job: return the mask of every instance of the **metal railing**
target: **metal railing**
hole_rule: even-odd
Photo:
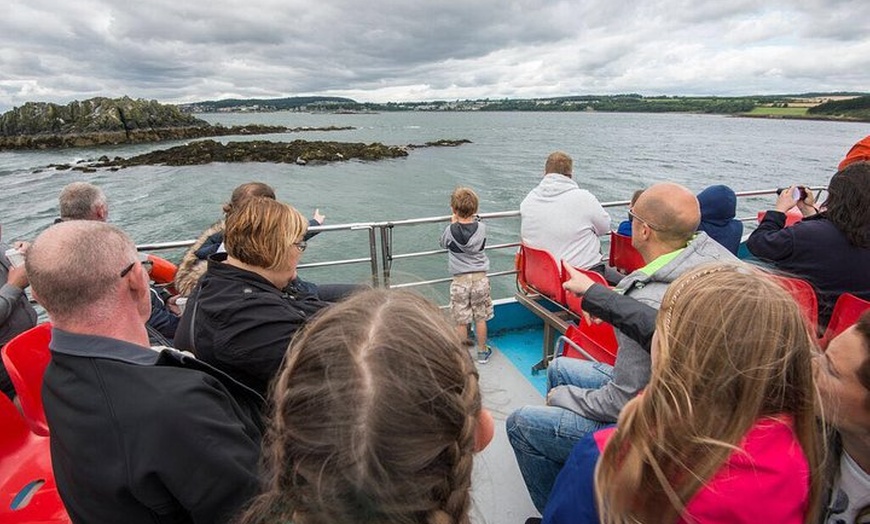
[[[450,215],[440,216],[390,221],[344,224],[310,227],[311,232],[364,231],[368,232],[368,256],[300,264],[299,269],[337,266],[366,263],[370,265],[372,286],[376,287],[397,288],[406,288],[423,286],[451,281],[451,276],[394,284],[390,281],[393,261],[436,256],[447,253],[447,249],[440,249],[399,253],[395,253],[393,247],[393,230],[423,225],[450,222]],[[156,251],[185,248],[193,244],[194,240],[144,244],[136,246],[141,251]],[[519,210],[479,214],[482,219],[491,220],[520,217]],[[777,194],[775,189],[736,192],[738,199],[747,199]],[[518,230],[517,241],[485,246],[486,251],[515,248],[520,245]],[[627,200],[602,203],[603,208],[612,208],[627,207],[631,202]],[[488,277],[512,276],[518,272],[514,269],[489,272]],[[756,215],[737,219],[747,223],[756,221]],[[808,187],[812,191],[820,192],[827,189],[823,187]],[[772,202],[768,201],[763,209],[770,209]]]

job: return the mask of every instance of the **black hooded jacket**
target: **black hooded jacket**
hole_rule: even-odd
[[[188,300],[174,340],[176,347],[191,351],[201,360],[212,365],[265,396],[269,383],[279,369],[292,337],[299,328],[316,313],[329,304],[309,293],[291,288],[281,290],[258,274],[223,263],[227,254],[221,253],[209,257],[207,271]]]

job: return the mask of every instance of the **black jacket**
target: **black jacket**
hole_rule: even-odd
[[[281,290],[259,275],[224,263],[227,254],[223,253],[209,257],[207,271],[189,298],[174,340],[176,347],[194,352],[199,359],[212,365],[265,396],[270,381],[278,371],[293,335],[312,316],[328,304],[317,297],[303,291],[296,293],[294,289]]]
[[[581,308],[593,316],[611,324],[637,343],[648,352],[650,351],[652,337],[655,330],[655,323],[658,310],[629,296],[618,293],[600,284],[593,284],[584,295],[581,304]]]
[[[46,371],[43,386],[44,406],[51,434],[51,456],[58,489],[71,518],[75,523],[226,523],[258,490],[258,463],[262,432],[260,416],[264,399],[223,374],[189,356],[170,349],[158,351],[114,339],[73,334],[53,328],[50,346],[52,359]]]
[[[750,252],[760,259],[772,262],[777,269],[807,280],[815,287],[819,303],[819,326],[827,326],[835,303],[842,293],[848,292],[870,300],[870,249],[851,245],[847,238],[823,213],[808,217],[789,227],[785,227],[786,217],[784,213],[773,210],[767,212],[757,229],[751,233],[746,244]]]

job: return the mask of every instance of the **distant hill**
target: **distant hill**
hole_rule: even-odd
[[[214,101],[206,101],[189,104],[183,104],[178,106],[182,111],[191,112],[214,112],[231,110],[240,111],[246,110],[259,111],[270,111],[291,110],[307,106],[330,107],[328,106],[342,107],[359,105],[354,99],[338,97],[306,96],[304,97],[291,97],[272,99],[229,99]]]

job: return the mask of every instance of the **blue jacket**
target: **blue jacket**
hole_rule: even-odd
[[[617,233],[621,235],[631,237],[632,235],[632,225],[630,220],[626,220],[621,222],[618,226]]]
[[[738,251],[744,224],[735,218],[736,214],[736,195],[732,189],[724,185],[714,185],[705,189],[697,195],[701,213],[701,220],[698,230],[706,232],[709,236],[736,255]]]
[[[599,524],[599,519],[595,494],[594,471],[606,443],[616,426],[608,426],[607,428],[588,434],[577,443],[562,469],[550,494],[543,516],[543,524]]]

